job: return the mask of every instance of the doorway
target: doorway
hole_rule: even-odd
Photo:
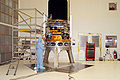
[[[89,34],[91,33],[79,33],[78,38],[79,36],[78,47],[78,52],[79,60],[86,60],[85,53],[86,55],[86,45],[87,41],[89,43],[95,43],[95,59],[99,59],[101,51],[99,50],[101,50],[100,45],[100,41],[101,43],[100,38],[100,34],[96,33],[97,34],[93,33]]]

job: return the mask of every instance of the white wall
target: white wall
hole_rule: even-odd
[[[42,12],[45,12],[47,15],[47,3],[48,5],[47,0],[19,0],[19,4],[20,2],[19,7],[20,8],[36,8]]]
[[[118,46],[117,50],[119,50],[120,47],[119,46],[120,43],[119,42],[119,38],[120,40],[119,36],[120,30],[119,32],[120,26],[120,0],[71,0],[71,10],[73,18],[73,24],[72,22],[73,26],[73,38],[74,38],[78,41],[76,38],[78,37],[78,33],[86,33],[90,32],[93,33],[102,33],[103,35],[103,39],[102,52],[104,55],[105,51],[105,35],[108,34],[113,34],[118,35],[118,43],[119,43]],[[109,11],[109,10],[108,6],[109,2],[117,2],[118,4],[117,11]],[[77,44],[76,47],[74,51],[78,51],[77,48]],[[76,55],[78,54],[73,54]]]
[[[120,28],[120,0],[71,0],[71,7],[72,23],[72,35],[75,40],[76,40],[76,44],[73,48],[73,52],[75,59],[78,59],[78,33],[89,33],[87,32],[96,33],[102,33],[103,37],[102,53],[104,54],[105,52],[105,35],[108,34],[113,35],[113,34],[117,35],[118,39],[118,45],[117,52],[118,50],[120,54],[120,46],[119,48],[120,42],[119,44],[120,36],[120,30],[119,32]],[[48,5],[47,0],[20,0],[20,8],[35,8],[39,9],[39,10],[44,12],[47,13],[47,7]],[[117,7],[117,11],[109,11],[109,7],[108,6],[109,2],[117,2],[118,6]],[[112,48],[111,50],[113,50]]]

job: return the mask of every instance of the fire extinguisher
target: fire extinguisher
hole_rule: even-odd
[[[117,52],[114,50],[113,55],[115,60],[116,58],[117,60]]]

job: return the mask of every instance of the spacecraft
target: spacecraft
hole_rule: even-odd
[[[66,18],[68,18],[67,14],[68,16],[68,8],[67,10],[68,5],[68,1],[66,0],[49,0],[49,10],[48,10],[49,19],[47,20],[45,32],[47,33],[45,34],[46,40],[46,50],[44,58],[44,62],[47,63],[48,63],[48,58],[51,50],[52,51],[54,52],[54,68],[58,68],[59,64],[58,65],[59,60],[59,56],[60,52],[64,50],[67,51],[70,63],[74,63],[74,59],[73,58],[71,45],[70,30],[69,20]],[[51,16],[52,14],[52,18],[50,18]]]

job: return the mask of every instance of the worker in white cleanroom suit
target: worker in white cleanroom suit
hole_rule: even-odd
[[[41,69],[45,69],[45,67],[43,67],[43,51],[45,48],[42,43],[42,38],[40,36],[39,39],[36,45],[36,49],[37,61],[37,70]]]

